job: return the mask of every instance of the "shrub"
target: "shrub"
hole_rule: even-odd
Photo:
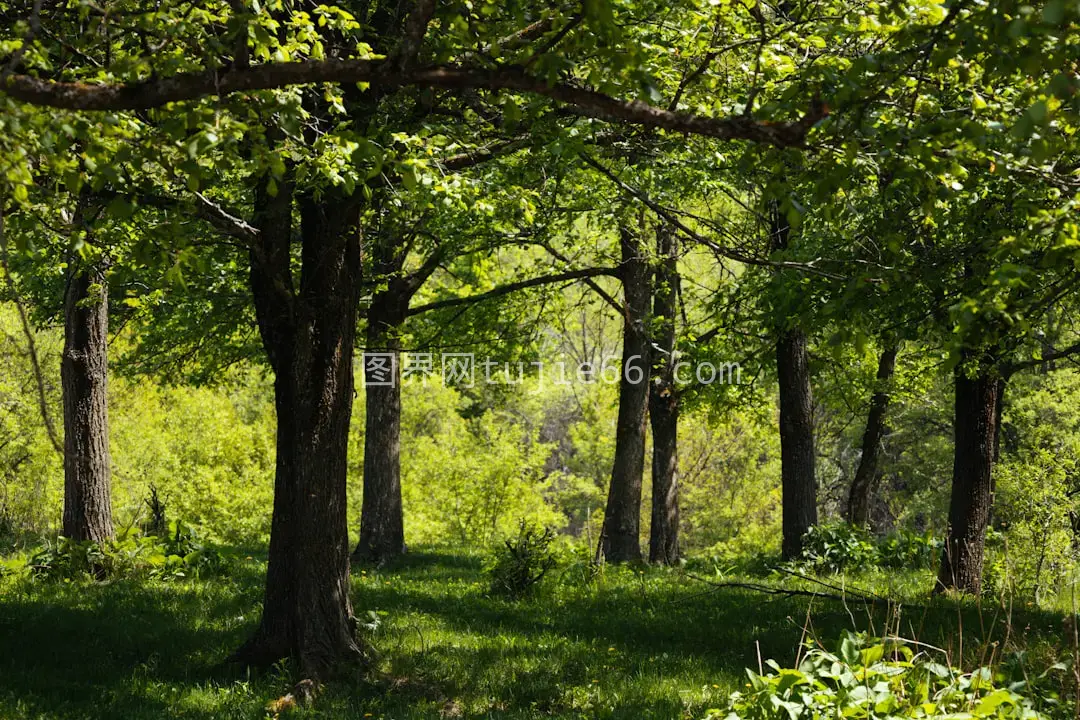
[[[767,663],[773,671],[762,675],[747,670],[750,682],[745,692],[735,692],[730,696],[727,709],[708,711],[707,720],[831,718],[997,718],[1001,720],[1036,720],[1042,717],[1031,700],[1018,693],[1024,683],[1002,687],[997,685],[992,671],[985,667],[968,673],[940,664],[924,654],[916,654],[901,642],[874,640],[848,633],[841,641],[839,651],[835,654],[809,644],[807,653],[797,669],[783,668],[771,660]]]
[[[804,538],[804,547],[801,560],[814,570],[826,572],[839,572],[845,570],[862,570],[877,566],[881,567],[919,569],[933,566],[943,545],[942,541],[929,532],[921,533],[902,529],[881,537],[876,537],[866,529],[841,522],[812,526]]]
[[[936,564],[943,546],[943,541],[929,532],[922,533],[901,529],[878,540],[877,545],[880,564],[885,567],[914,569],[932,567]]]
[[[515,538],[505,540],[496,550],[488,572],[491,579],[491,593],[512,600],[517,600],[532,595],[549,571],[558,564],[552,545],[556,533],[550,528],[538,529],[521,520],[518,533]]]
[[[189,528],[177,521],[170,525],[168,536],[164,539],[153,536],[127,536],[102,544],[59,537],[55,541],[46,543],[32,552],[26,561],[25,568],[32,579],[43,581],[116,578],[121,577],[143,576],[159,579],[173,579],[185,577],[191,573],[214,572],[224,568],[224,559],[217,550],[202,543]]]
[[[811,527],[804,538],[803,560],[816,569],[831,572],[863,569],[876,565],[879,561],[878,549],[873,536],[865,529],[841,522],[818,525]]]

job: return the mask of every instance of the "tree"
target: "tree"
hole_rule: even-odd
[[[888,343],[880,352],[876,376],[876,384],[871,399],[865,427],[862,438],[860,460],[849,491],[846,512],[846,520],[853,525],[867,526],[870,522],[871,506],[879,472],[879,460],[883,438],[887,432],[886,416],[891,397],[888,385],[894,372],[898,348],[896,343]]]
[[[796,559],[802,552],[803,537],[810,528],[817,523],[817,483],[815,469],[815,458],[813,405],[810,377],[808,338],[803,329],[797,324],[792,326],[781,326],[776,344],[776,358],[780,413],[779,422],[782,460],[783,528],[782,556],[786,559]],[[781,252],[789,248],[791,227],[786,217],[782,216],[779,202],[773,201],[770,207],[770,233],[773,246]]]
[[[641,560],[640,523],[642,485],[646,438],[646,414],[648,410],[650,353],[649,308],[651,297],[652,269],[640,230],[623,225],[619,227],[620,277],[623,289],[623,350],[619,381],[619,396],[615,454],[601,538],[601,552],[609,562],[625,562]]]
[[[649,393],[649,413],[653,444],[652,453],[652,493],[649,556],[650,562],[670,565],[678,562],[680,555],[679,534],[678,465],[678,433],[680,392],[675,382],[677,305],[679,294],[678,248],[673,230],[665,225],[657,229],[657,263],[653,291],[653,333]]]
[[[63,535],[76,540],[104,541],[114,536],[111,497],[111,462],[109,446],[107,383],[108,371],[108,282],[105,276],[104,258],[96,262],[73,258],[69,265],[64,296],[64,345],[61,368],[64,415],[64,488]],[[79,219],[83,213],[76,211],[75,218]]]
[[[982,49],[1007,35],[1000,7],[882,7],[877,23],[861,23],[862,13],[837,4],[779,24],[781,34],[739,5],[701,11],[695,3],[587,3],[580,9],[540,3],[458,5],[419,0],[413,3],[342,4],[299,9],[277,3],[250,8],[243,2],[157,8],[153,13],[116,13],[38,4],[19,22],[6,22],[0,38],[10,50],[0,81],[0,100],[6,108],[34,105],[69,110],[42,123],[48,132],[91,140],[105,120],[125,129],[127,143],[110,148],[119,158],[137,148],[163,166],[157,177],[131,177],[114,158],[100,156],[103,182],[132,195],[181,181],[187,188],[182,205],[203,214],[241,244],[250,257],[250,286],[262,341],[273,371],[279,424],[274,516],[262,624],[240,656],[263,663],[291,654],[315,676],[361,650],[352,633],[344,496],[347,437],[353,385],[352,357],[369,231],[384,174],[416,181],[415,154],[384,152],[411,112],[445,119],[417,131],[423,151],[443,150],[456,134],[474,150],[478,132],[518,116],[562,120],[560,140],[606,122],[798,149],[825,126],[840,127],[835,137],[862,136],[864,120],[892,79],[927,75],[951,66],[964,29],[993,27]],[[610,510],[613,554],[638,555],[632,481],[642,462],[646,384],[626,388],[625,454],[613,473],[613,487],[625,480],[630,501]],[[640,238],[623,244],[628,360],[626,370],[650,368],[643,324],[649,299]],[[808,424],[805,337],[790,334],[778,343],[778,363],[798,402],[783,415],[805,440]],[[2,140],[16,201],[25,201],[29,157],[16,141]],[[812,475],[812,443],[798,443],[803,482]],[[745,69],[746,81],[726,94],[731,66]],[[853,49],[856,60],[828,57],[829,44]],[[769,266],[772,261],[717,246],[732,256]],[[832,92],[840,109],[831,113],[819,93]],[[797,526],[810,520],[804,498]],[[387,323],[380,317],[373,332],[383,333]],[[252,212],[234,212],[233,199]],[[671,22],[651,21],[662,10]],[[87,123],[86,112],[106,113]],[[735,44],[720,44],[729,30]],[[711,38],[697,28],[715,26]]]

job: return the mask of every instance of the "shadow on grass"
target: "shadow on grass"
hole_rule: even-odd
[[[702,587],[671,571],[660,587],[625,579],[589,588],[583,587],[537,601],[513,603],[484,596],[485,581],[480,573],[462,578],[457,585],[417,585],[405,572],[382,582],[362,583],[357,599],[358,607],[437,618],[446,628],[483,637],[520,636],[542,646],[546,638],[559,637],[584,642],[583,653],[614,647],[626,670],[648,669],[663,657],[679,658],[728,678],[742,678],[743,668],[756,667],[760,659],[774,659],[785,666],[795,662],[802,640],[811,637],[832,647],[844,630],[903,636],[948,651],[950,661],[968,668],[986,662],[989,645],[1010,640],[1027,645],[1058,645],[1062,620],[1059,614],[1030,609],[1007,610],[992,604],[928,596],[915,605],[896,607],[870,606],[821,598],[770,596],[744,589],[724,588],[702,591]],[[457,566],[476,568],[475,564],[462,562]]]
[[[213,682],[217,664],[251,632],[258,617],[253,590],[259,587],[252,569],[242,568],[233,576],[190,582],[117,581],[110,583],[35,583],[0,599],[0,700],[7,708],[16,707],[27,716],[126,717],[160,718],[174,714],[166,711],[179,699],[175,687]],[[189,717],[217,717],[208,707],[204,713],[192,706]]]

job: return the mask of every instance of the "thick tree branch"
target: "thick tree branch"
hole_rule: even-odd
[[[529,139],[523,137],[496,143],[469,151],[444,158],[436,161],[445,171],[459,171],[476,166],[500,156],[510,154],[528,146]]]
[[[1059,350],[1045,353],[1040,358],[1008,363],[1001,367],[1002,376],[1007,379],[1017,372],[1080,353],[1080,341]]]
[[[437,301],[409,309],[408,315],[411,316],[434,310],[472,304],[503,296],[518,291],[547,284],[576,280],[601,276],[618,277],[618,270],[614,268],[589,268],[542,276],[497,287],[489,291],[475,295]]]
[[[510,66],[492,70],[448,65],[400,71],[387,62],[352,59],[261,64],[253,67],[179,74],[130,84],[92,84],[44,80],[24,74],[11,75],[0,84],[1,91],[18,100],[35,105],[83,111],[109,111],[149,109],[171,103],[247,91],[265,90],[310,83],[367,83],[383,87],[417,86],[450,89],[508,90],[546,96],[587,117],[722,139],[741,139],[784,147],[804,145],[806,133],[821,117],[814,111],[795,122],[762,122],[746,116],[714,118],[663,109],[638,101],[627,101],[569,83],[549,83],[518,67]]]

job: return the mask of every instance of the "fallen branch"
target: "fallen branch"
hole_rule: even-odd
[[[872,606],[893,607],[897,605],[896,601],[884,598],[861,595],[836,594],[804,589],[776,587],[759,583],[737,582],[731,581],[717,582],[688,573],[687,577],[709,585],[714,589],[709,592],[724,588],[741,589],[785,597],[807,597],[831,600],[843,603],[855,603]],[[701,593],[695,597],[708,593]]]

